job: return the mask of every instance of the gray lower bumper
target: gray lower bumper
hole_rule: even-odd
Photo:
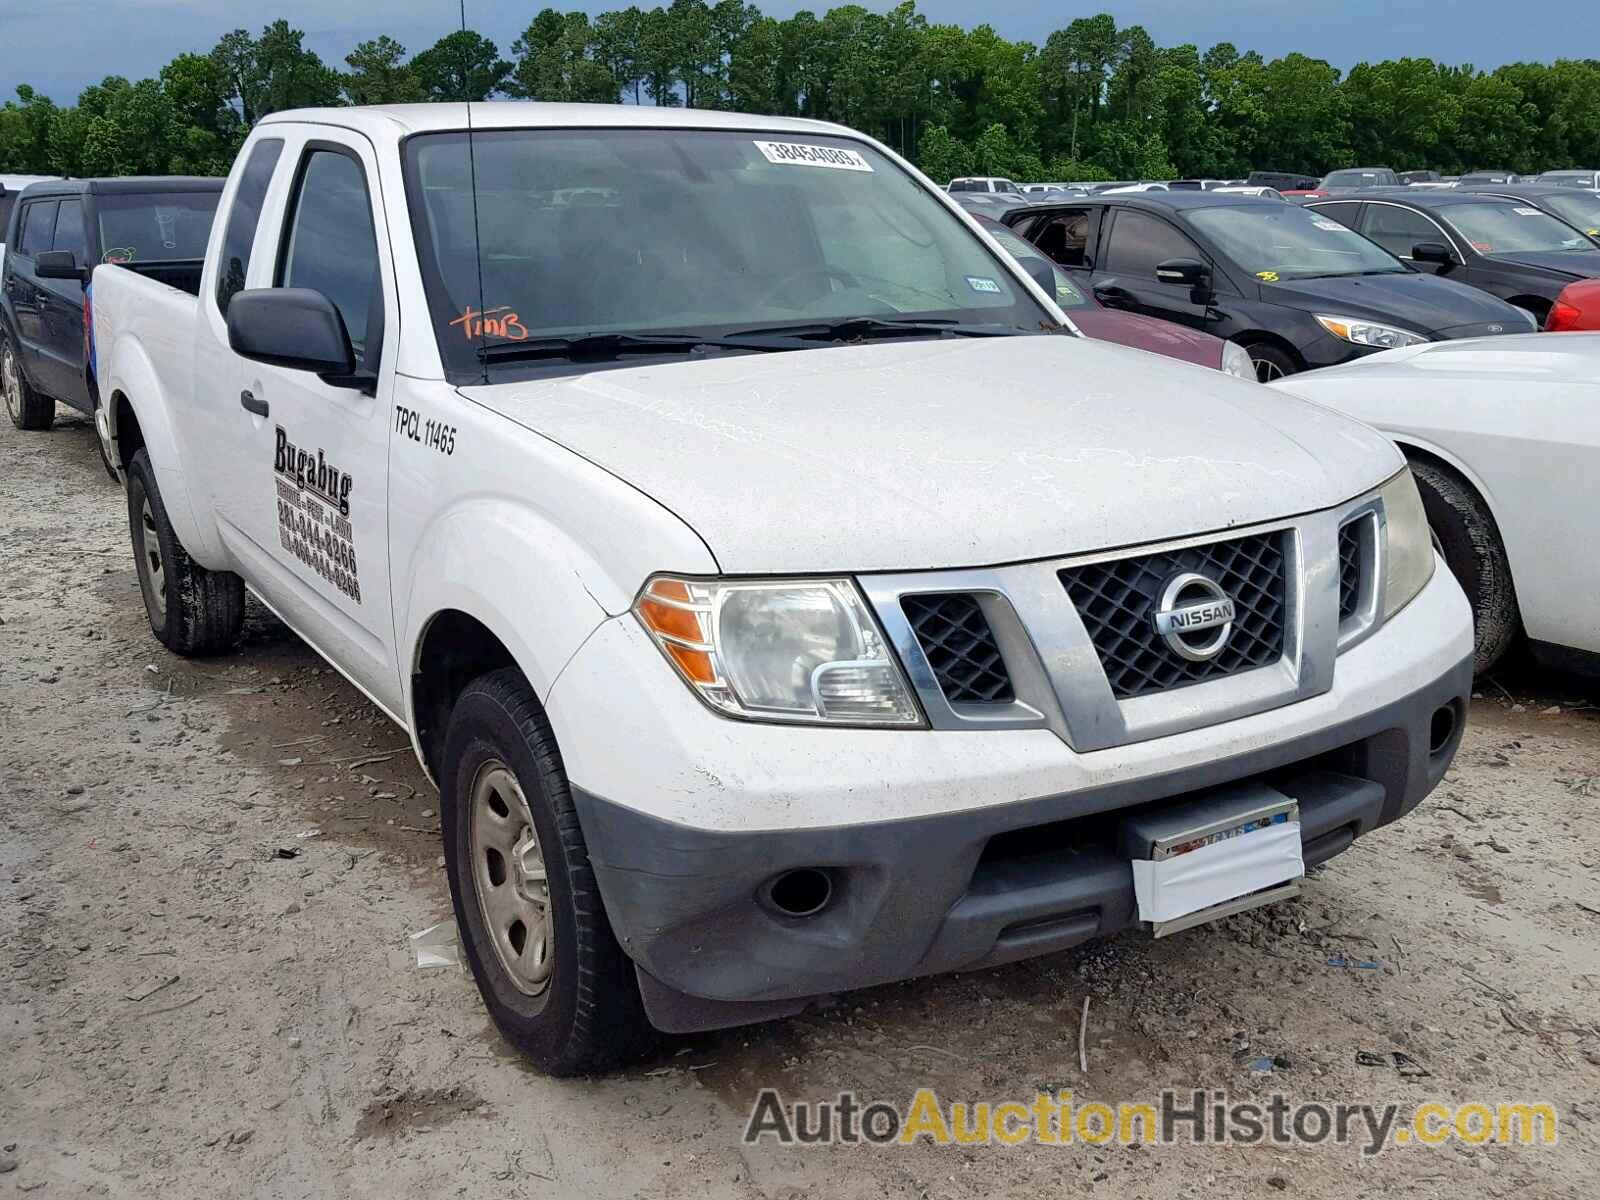
[[[1131,869],[1116,847],[1117,824],[1127,811],[1243,779],[1260,778],[1299,800],[1306,865],[1327,861],[1363,834],[1410,811],[1439,781],[1457,750],[1471,682],[1470,659],[1405,699],[1337,728],[1173,774],[976,811],[840,828],[729,834],[671,824],[573,788],[573,794],[611,923],[637,969],[648,1013],[657,1026],[672,1033],[729,1026],[795,1013],[814,996],[923,975],[991,966],[1067,947],[1137,922]],[[760,887],[780,872],[798,867],[825,867],[834,880],[833,900],[820,914],[802,919],[783,917],[758,902]],[[1430,749],[1434,715],[1442,706],[1454,709],[1454,732]]]

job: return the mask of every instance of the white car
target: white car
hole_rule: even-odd
[[[1142,182],[1107,188],[1097,194],[1104,195],[1127,193],[1162,192],[1172,190],[1166,183],[1158,182]]]
[[[830,123],[679,109],[493,103],[452,104],[276,112],[256,124],[227,183],[196,295],[111,264],[94,273],[101,438],[125,480],[137,578],[153,633],[175,653],[221,653],[237,641],[247,586],[407,731],[440,791],[444,850],[462,945],[496,1025],[549,1072],[591,1072],[635,1053],[650,1034],[765,1021],[842,990],[1036,955],[1143,922],[1158,934],[1293,892],[1303,871],[1412,809],[1438,782],[1458,746],[1470,683],[1471,617],[1458,585],[1436,562],[1416,488],[1393,444],[1359,423],[1218,372],[1080,338],[1065,312],[946,195],[877,141]],[[581,184],[599,203],[555,203]]]
[[[1442,553],[1472,602],[1476,620],[1476,667],[1488,671],[1521,631],[1538,657],[1554,665],[1591,672],[1600,669],[1600,557],[1596,549],[1592,518],[1600,511],[1600,334],[1562,333],[1441,342],[1381,353],[1349,364],[1310,372],[1272,385],[1359,418],[1391,436],[1409,460]]]
[[[1217,194],[1234,194],[1250,196],[1261,198],[1285,200],[1283,194],[1276,188],[1263,185],[1229,185],[1210,189]]]

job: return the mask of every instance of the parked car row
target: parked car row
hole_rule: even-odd
[[[602,1071],[642,1053],[653,1036],[771,1020],[848,989],[1035,956],[1136,925],[1161,936],[1294,893],[1304,872],[1412,810],[1441,780],[1460,744],[1475,660],[1511,620],[1552,647],[1582,628],[1550,613],[1596,591],[1592,554],[1535,582],[1562,530],[1531,530],[1538,488],[1471,465],[1508,421],[1501,387],[1552,347],[1574,360],[1547,371],[1546,433],[1585,415],[1584,337],[1431,342],[1532,320],[1490,292],[1419,270],[1324,213],[1208,187],[1061,197],[973,216],[993,187],[944,193],[878,142],[837,125],[709,111],[512,103],[429,105],[277,112],[255,124],[227,181],[44,184],[23,194],[1,323],[13,422],[43,428],[36,399],[82,383],[103,454],[123,488],[135,575],[152,634],[175,655],[223,654],[239,642],[248,588],[399,724],[439,790],[443,851],[461,946],[493,1023],[546,1072]],[[88,340],[45,389],[38,302],[26,348],[11,294],[70,279],[87,283]],[[1387,436],[1338,411],[1365,377],[1434,405]],[[1458,578],[1516,591],[1521,609],[1478,605],[1478,642]],[[1445,434],[1464,396],[1479,426]],[[1571,502],[1593,508],[1593,469]],[[1292,389],[1323,379],[1314,405]]]

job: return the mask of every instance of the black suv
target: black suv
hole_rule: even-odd
[[[92,416],[98,400],[93,364],[90,273],[99,262],[118,262],[168,283],[195,289],[224,179],[216,178],[164,177],[125,177],[33,183],[16,200],[3,239],[7,247],[0,283],[0,384],[12,422],[21,429],[49,429],[56,400]]]
[[[1105,305],[1188,325],[1237,343],[1248,351],[1263,382],[1306,369],[1337,364],[1381,350],[1443,339],[1534,331],[1528,315],[1481,291],[1413,270],[1384,249],[1318,213],[1285,201],[1214,192],[1125,193],[1014,209],[999,218],[1029,240]]]

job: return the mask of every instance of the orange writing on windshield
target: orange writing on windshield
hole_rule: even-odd
[[[511,311],[510,306],[500,306],[480,311],[469,306],[463,314],[449,323],[452,327],[461,326],[468,340],[483,337],[490,337],[513,341],[524,341],[529,335],[528,330],[520,322],[518,313]],[[501,317],[494,314],[506,314]]]

